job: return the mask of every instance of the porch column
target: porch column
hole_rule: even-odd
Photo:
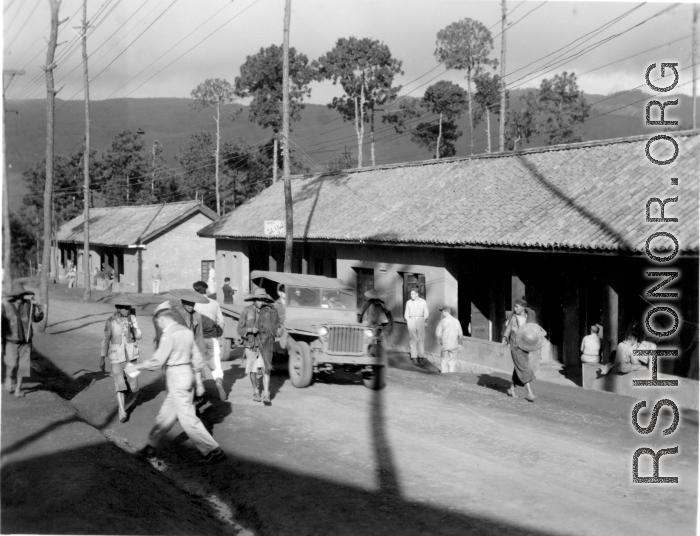
[[[618,322],[619,316],[618,299],[618,295],[611,285],[606,285],[604,290],[605,294],[603,305],[603,328],[602,361],[604,363],[610,362],[610,354],[616,349],[618,342]]]
[[[563,361],[566,366],[575,366],[580,364],[580,345],[581,341],[580,332],[580,313],[579,313],[581,302],[577,275],[572,265],[567,263],[570,277],[564,281],[562,297],[563,299]]]
[[[113,259],[112,264],[113,262],[114,276],[114,287],[112,290],[115,292],[120,292],[121,290],[119,284],[120,283],[119,278],[119,262],[118,255],[115,250],[112,255]]]
[[[277,264],[276,260],[273,255],[271,242],[269,240],[268,242],[268,258],[269,256],[268,265],[268,271],[276,272],[277,270]]]
[[[308,243],[303,243],[302,246],[301,270],[301,274],[309,274],[310,254],[310,249]]]

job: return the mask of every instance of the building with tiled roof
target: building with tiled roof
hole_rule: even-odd
[[[697,335],[697,282],[700,181],[700,136],[697,131],[670,133],[678,146],[678,157],[669,165],[655,165],[644,154],[650,136],[553,146],[522,151],[391,165],[292,178],[295,252],[293,272],[336,276],[358,289],[358,308],[363,303],[362,289],[374,287],[384,292],[396,318],[402,319],[407,287],[418,283],[430,306],[431,318],[427,332],[433,333],[439,316],[438,309],[444,302],[456,309],[465,332],[470,323],[474,340],[499,342],[505,316],[515,299],[525,295],[550,335],[551,346],[546,357],[570,365],[579,363],[578,347],[590,324],[603,326],[605,358],[609,358],[629,322],[642,316],[652,303],[643,295],[653,280],[646,277],[645,270],[660,269],[644,252],[649,235],[670,232],[678,243],[678,253],[671,265],[682,267],[683,312],[687,321],[677,335],[688,346]],[[223,272],[246,289],[250,269],[282,269],[283,239],[265,236],[265,220],[285,220],[283,185],[281,180],[226,216],[202,229],[199,236],[215,238]],[[665,205],[664,218],[678,218],[678,222],[646,221],[647,200],[679,198]],[[658,257],[668,256],[676,246],[666,233],[650,242],[650,251]],[[675,148],[665,140],[652,145],[650,156],[660,161],[671,159]],[[399,346],[406,341],[406,330],[398,329],[393,342]],[[649,217],[660,219],[660,204],[651,202]],[[688,360],[679,360],[674,369],[682,373],[690,367]],[[434,338],[427,343],[435,352],[437,348]]]
[[[207,277],[208,268],[214,265],[215,247],[213,239],[198,236],[197,231],[218,219],[217,214],[197,200],[154,205],[140,205],[92,208],[90,212],[89,232],[91,269],[93,273],[104,266],[114,269],[115,277],[112,289],[116,291],[133,292],[151,291],[151,274],[157,263],[162,275],[162,289],[190,287],[193,282]],[[61,226],[57,234],[61,268],[64,272],[70,265],[76,265],[78,285],[84,285],[84,279],[82,258],[84,238],[84,215],[81,214]]]

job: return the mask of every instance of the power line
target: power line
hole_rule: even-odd
[[[40,4],[40,0],[37,1],[32,10],[20,27],[19,30],[15,36],[11,41],[5,48],[6,51],[9,51],[17,38],[21,35],[27,23],[34,13]]]

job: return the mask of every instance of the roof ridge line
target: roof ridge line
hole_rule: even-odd
[[[352,174],[378,170],[431,165],[452,162],[460,162],[470,160],[500,158],[505,158],[523,155],[577,149],[607,145],[636,142],[648,139],[649,135],[658,133],[651,133],[634,136],[595,140],[525,149],[518,151],[507,151],[495,153],[484,153],[464,156],[406,162],[373,166],[335,171],[328,171],[298,175],[292,175],[290,179],[304,179],[341,174]],[[688,130],[666,133],[666,135],[674,134],[678,136],[686,137],[694,135],[700,135],[700,129],[686,129]]]
[[[182,201],[167,203],[146,204],[142,205],[126,205],[103,207],[91,207],[90,210],[103,209],[109,209],[132,208],[137,208],[156,207],[190,203],[202,204],[201,200],[186,200]]]

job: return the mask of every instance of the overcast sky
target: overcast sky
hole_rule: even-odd
[[[271,44],[282,42],[285,0],[88,0],[88,19],[94,21],[96,13],[106,14],[88,39],[91,99],[130,97],[189,97],[190,91],[204,79],[219,77],[233,82],[245,57]],[[680,70],[691,65],[692,4],[617,2],[529,1],[508,1],[509,21],[516,24],[506,32],[507,44],[506,73],[510,87],[536,87],[541,79],[566,70],[579,74],[579,86],[588,93],[607,94],[643,85],[645,69],[650,63],[677,62]],[[314,60],[331,49],[338,38],[351,36],[375,38],[387,44],[394,56],[402,61],[405,74],[396,80],[404,87],[402,94],[422,95],[431,80],[448,79],[465,85],[464,73],[444,70],[433,57],[437,32],[451,23],[467,17],[485,23],[495,37],[492,57],[500,59],[500,0],[292,0],[291,45]],[[7,98],[45,98],[45,86],[40,65],[44,64],[50,17],[49,0],[4,0],[4,69],[25,69],[27,74],[16,79],[8,91]],[[83,99],[80,46],[73,47],[81,19],[82,0],[62,0],[59,19],[76,16],[61,28],[57,57],[56,82],[60,99]],[[326,104],[342,91],[329,83],[313,83],[310,103]],[[691,68],[682,71],[678,92],[691,94]],[[630,28],[627,32],[576,58],[559,61]],[[600,33],[590,33],[636,7],[634,11]],[[543,70],[533,71],[563,54],[555,64]],[[620,59],[624,61],[586,73]],[[664,15],[653,16],[671,7]]]

